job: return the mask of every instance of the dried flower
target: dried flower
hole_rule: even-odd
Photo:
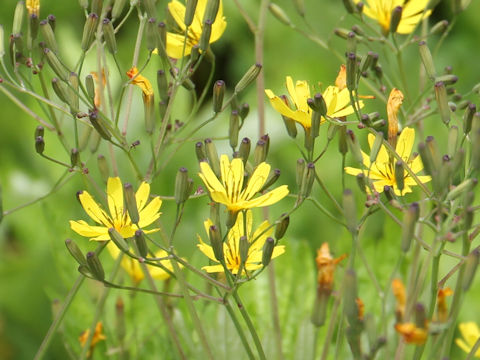
[[[106,337],[103,333],[103,326],[102,322],[97,322],[95,329],[95,331],[92,337],[89,350],[88,351],[87,356],[89,359],[91,355],[94,348],[98,342],[103,341],[107,338]],[[82,347],[84,346],[87,341],[88,338],[90,333],[90,329],[86,329],[79,337],[79,341]]]
[[[348,255],[344,254],[339,257],[334,259],[330,252],[328,243],[325,241],[317,251],[316,263],[318,271],[318,275],[317,280],[320,290],[327,291],[331,291],[333,287],[334,275],[335,268],[338,263],[344,259]]]
[[[448,317],[448,310],[447,306],[446,299],[447,296],[451,296],[453,294],[453,290],[451,288],[447,287],[445,288],[439,289],[437,295],[437,320],[441,322],[446,322]]]
[[[406,294],[405,287],[403,283],[400,279],[394,279],[392,282],[392,291],[396,299],[396,306],[395,311],[396,317],[398,322],[402,321],[405,309],[406,303]]]
[[[427,338],[428,332],[426,328],[421,327],[417,327],[415,323],[407,322],[409,323],[399,323],[395,324],[395,330],[400,334],[401,334],[405,342],[410,344],[423,345]]]
[[[138,69],[135,67],[133,67],[126,72],[127,76],[131,79],[132,79],[131,83],[141,88],[143,94],[144,102],[145,102],[147,98],[149,98],[153,97],[154,93],[152,86],[149,80],[145,77],[138,73]]]

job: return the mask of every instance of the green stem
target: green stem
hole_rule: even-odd
[[[241,341],[248,356],[250,360],[254,360],[256,359],[252,351],[244,332],[234,311],[228,299],[224,299],[225,303],[225,306],[230,317],[236,329]]]

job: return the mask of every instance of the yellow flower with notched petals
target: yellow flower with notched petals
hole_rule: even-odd
[[[227,238],[224,244],[224,257],[227,268],[234,274],[238,273],[241,266],[240,249],[240,237],[246,236],[249,243],[248,254],[244,265],[243,272],[253,271],[259,269],[263,266],[262,263],[263,247],[267,238],[272,234],[274,228],[269,228],[270,224],[266,221],[262,222],[256,230],[252,233],[252,214],[249,209],[246,213],[246,224],[244,224],[244,213],[240,212],[234,225],[229,231]],[[197,245],[204,254],[213,261],[218,263],[211,246],[202,241],[201,237],[197,235],[200,243]],[[208,272],[224,272],[223,266],[219,264],[201,267]],[[272,259],[284,253],[286,248],[282,245],[273,247]],[[209,234],[209,229],[213,224],[210,219],[204,222],[206,233]],[[245,234],[245,227],[247,234]]]
[[[473,347],[477,341],[480,337],[480,330],[475,322],[464,322],[459,324],[459,329],[463,338],[464,339],[457,338],[455,341],[460,348],[467,353],[470,353]],[[480,358],[480,350],[476,350],[478,351],[474,354],[476,358]]]
[[[200,167],[201,171],[199,175],[207,188],[213,201],[226,205],[229,212],[234,213],[244,209],[268,206],[273,204],[279,201],[289,193],[288,187],[283,185],[260,196],[255,198],[254,197],[262,188],[266,181],[270,172],[270,165],[264,162],[260,163],[255,169],[244,189],[244,167],[243,160],[239,158],[235,158],[230,162],[227,155],[222,155],[220,159],[221,175],[221,182],[217,177],[207,162],[201,162]]]
[[[198,0],[192,24],[187,28],[184,22],[186,9],[184,5],[176,0],[174,0],[168,3],[168,10],[181,30],[182,34],[167,32],[166,45],[166,51],[168,56],[172,58],[179,59],[190,54],[193,46],[199,43],[203,28],[203,21],[204,15],[207,5],[207,0]],[[223,5],[221,0],[215,21],[213,22],[211,30],[210,43],[217,41],[221,36],[225,30],[227,24],[223,15]]]
[[[390,28],[391,16],[393,10],[398,6],[402,7],[402,16],[396,32],[403,34],[407,34],[411,33],[422,19],[430,16],[431,10],[424,11],[430,0],[367,0],[364,1],[363,14],[377,21],[381,27],[384,34],[388,34]],[[354,0],[355,4],[363,0]]]
[[[107,230],[110,228],[114,228],[125,238],[133,237],[138,227],[132,223],[130,218],[124,206],[123,187],[120,178],[116,177],[109,177],[107,184],[107,194],[108,206],[110,214],[103,210],[88,192],[83,191],[78,194],[78,198],[85,211],[99,226],[92,226],[83,220],[76,221],[70,220],[71,229],[83,236],[91,238],[91,240],[102,241],[111,240]],[[135,195],[139,216],[138,226],[146,233],[150,233],[158,231],[160,229],[143,230],[160,217],[161,213],[159,212],[162,202],[160,198],[156,197],[149,202],[150,186],[147,182],[142,182]]]
[[[400,196],[411,191],[412,186],[418,185],[415,179],[404,169],[404,187],[402,192],[398,187],[395,176],[395,158],[390,156],[385,146],[382,144],[375,161],[371,163],[368,155],[362,152],[363,160],[363,164],[366,169],[360,169],[349,167],[345,167],[346,173],[355,176],[361,173],[371,180],[374,188],[376,192],[380,193],[384,191],[384,186],[389,186],[394,189],[395,194]],[[419,156],[412,158],[411,155],[415,137],[415,129],[406,127],[401,133],[398,139],[396,147],[396,152],[415,175],[423,169],[423,165]],[[432,178],[429,176],[416,176],[421,183],[429,182]],[[375,138],[374,134],[368,134],[369,147],[372,148]],[[366,191],[370,191],[368,187]]]
[[[305,130],[310,129],[312,125],[311,120],[313,111],[309,106],[307,101],[311,96],[309,85],[307,81],[298,81],[294,84],[293,80],[290,76],[286,76],[286,87],[295,109],[291,109],[287,103],[281,98],[273,93],[270,89],[266,89],[265,92],[273,108],[282,115],[292,119],[302,125]],[[322,93],[327,109],[327,116],[333,118],[340,118],[354,113],[354,109],[351,105],[349,91],[347,88],[340,88],[336,86],[328,86],[326,90]],[[323,117],[321,117],[321,124],[327,120]],[[361,100],[359,103],[360,108],[364,106]]]

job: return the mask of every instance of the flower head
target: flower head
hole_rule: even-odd
[[[270,89],[266,89],[265,92],[273,108],[282,115],[292,119],[301,124],[306,131],[311,128],[312,124],[311,120],[313,111],[308,104],[307,101],[311,96],[309,85],[307,81],[297,81],[295,84],[290,76],[286,76],[286,85],[291,101],[295,107],[292,110],[285,100],[280,97],[275,95]],[[341,69],[336,82],[336,86],[328,86],[322,94],[324,100],[327,108],[327,116],[333,118],[340,118],[354,113],[354,109],[351,105],[349,91],[345,86],[344,70]],[[361,100],[358,105],[363,108],[363,103]],[[321,121],[322,123],[327,120],[322,116]]]
[[[36,15],[37,17],[39,16],[40,4],[40,0],[27,0],[25,4],[29,16]]]
[[[384,187],[388,185],[393,188],[395,194],[399,196],[412,191],[411,187],[417,185],[416,180],[406,171],[404,171],[404,187],[402,191],[398,188],[395,175],[395,158],[390,156],[385,146],[382,144],[375,161],[371,163],[368,155],[362,152],[363,158],[363,164],[366,169],[360,169],[349,167],[345,168],[346,173],[355,176],[362,173],[372,181],[375,191],[380,193],[384,191]],[[415,137],[415,129],[406,127],[401,133],[398,139],[396,147],[396,152],[411,170],[415,175],[423,169],[423,165],[419,156],[412,157],[411,154]],[[430,182],[431,176],[416,176],[421,183]],[[373,134],[368,134],[369,147],[372,148],[375,138]],[[366,191],[370,191],[368,187]]]
[[[228,231],[227,239],[224,244],[224,257],[227,268],[234,274],[238,273],[241,267],[240,248],[240,238],[245,235],[249,244],[248,253],[243,270],[245,273],[256,270],[262,267],[262,263],[263,247],[267,238],[272,234],[274,228],[269,228],[270,224],[266,221],[262,222],[255,231],[252,232],[252,212],[249,210],[245,212],[245,221],[244,218],[244,212],[240,212],[233,227]],[[203,266],[202,269],[208,272],[224,272],[223,266],[219,264],[214,254],[213,248],[202,241],[201,237],[197,235],[199,240],[198,247],[204,254],[218,265]],[[286,248],[282,245],[275,246],[272,255],[272,259],[284,253]],[[209,229],[213,224],[211,220],[207,220],[203,224],[208,235]]]
[[[168,56],[175,59],[179,59],[190,54],[193,46],[199,43],[203,28],[203,23],[204,15],[207,5],[207,0],[198,0],[192,24],[187,28],[184,22],[186,9],[184,5],[176,0],[174,0],[168,3],[168,9],[173,18],[180,29],[183,32],[179,34],[177,33],[167,32],[166,45],[166,51]],[[210,43],[217,41],[221,36],[225,30],[227,24],[223,15],[223,5],[221,0],[220,1],[219,8],[215,20],[212,25],[211,30]]]
[[[334,259],[330,252],[328,243],[325,241],[317,251],[316,263],[318,271],[318,276],[317,281],[319,286],[322,290],[331,291],[333,287],[334,276],[334,272],[337,264],[347,256],[344,254],[339,257]]]
[[[363,14],[377,21],[381,27],[384,34],[388,34],[390,28],[391,16],[394,9],[399,6],[402,7],[402,14],[400,22],[397,28],[397,32],[401,34],[407,34],[411,33],[422,19],[427,17],[431,14],[431,10],[424,11],[430,0],[414,0],[410,1],[406,0],[366,0],[363,9]],[[362,0],[354,0],[355,3],[359,3]]]
[[[94,349],[95,346],[98,342],[103,341],[107,338],[106,337],[103,333],[103,326],[102,322],[97,322],[95,329],[95,331],[92,337],[90,345],[90,348],[88,352],[87,357],[90,357],[91,354]],[[86,329],[79,337],[79,341],[82,347],[86,345],[84,344],[86,343],[90,333],[90,329]]]
[[[122,259],[121,264],[122,268],[126,271],[136,285],[144,279],[145,276],[143,271],[138,260],[125,255]],[[165,280],[169,278],[170,274],[166,271],[159,267],[150,265],[146,265],[151,276],[155,279],[161,280]],[[122,253],[115,244],[111,241],[107,244],[107,248],[112,257],[115,259]],[[173,267],[171,264],[170,260],[161,260],[162,266],[173,272]],[[155,253],[155,258],[160,258],[167,257],[168,253],[164,250],[160,250]]]
[[[455,341],[460,348],[467,353],[470,353],[473,347],[480,337],[480,330],[475,322],[464,322],[459,324],[459,329],[463,339],[457,338]],[[480,358],[480,350],[476,350],[478,351],[474,354],[476,358]]]
[[[83,236],[91,238],[91,240],[102,241],[111,240],[107,229],[114,228],[125,238],[129,238],[134,236],[136,230],[140,227],[146,233],[150,233],[158,231],[159,229],[144,230],[144,228],[151,224],[160,217],[161,213],[159,211],[162,202],[160,198],[156,197],[149,202],[150,185],[143,181],[135,194],[137,207],[139,212],[139,218],[138,227],[132,222],[124,206],[123,187],[120,178],[116,177],[110,177],[107,183],[107,195],[109,214],[97,203],[89,193],[85,191],[79,192],[78,198],[85,211],[99,226],[92,226],[83,220],[76,221],[70,220],[71,229]]]
[[[410,344],[423,345],[427,339],[428,333],[428,329],[421,327],[417,327],[416,323],[407,322],[409,323],[399,323],[395,324],[395,330],[400,334],[401,334],[405,342]]]
[[[267,180],[270,170],[270,165],[264,162],[260,163],[255,169],[245,187],[244,184],[244,165],[242,159],[236,158],[230,162],[227,155],[222,155],[220,159],[221,179],[219,180],[207,162],[200,162],[200,167],[201,171],[199,175],[207,188],[213,201],[224,204],[230,213],[235,213],[243,209],[268,206],[273,204],[279,201],[289,193],[288,187],[283,185],[260,196],[254,197],[260,191]]]
[[[153,97],[154,93],[152,86],[149,80],[145,77],[138,73],[138,69],[135,67],[133,67],[127,71],[127,75],[131,80],[132,78],[131,83],[137,86],[142,90],[144,101],[148,98],[149,98]]]

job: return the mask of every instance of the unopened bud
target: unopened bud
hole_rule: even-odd
[[[305,174],[305,160],[302,158],[301,158],[297,160],[296,171],[296,184],[298,189],[300,190],[302,187],[303,181]]]
[[[38,35],[39,25],[39,20],[38,15],[34,14],[31,14],[29,17],[29,26],[30,46],[31,49],[31,43],[36,39]]]
[[[232,111],[230,115],[229,128],[229,141],[230,145],[234,150],[237,146],[238,142],[238,138],[240,126],[240,118],[238,114],[238,111],[234,110],[235,111]]]
[[[363,162],[363,156],[361,150],[360,145],[355,135],[352,130],[347,130],[346,136],[346,140],[348,145],[348,147],[354,158],[358,163],[362,164]]]
[[[198,0],[188,0],[186,4],[186,9],[184,19],[184,23],[187,27],[191,25],[192,24],[196,9]]]
[[[360,174],[356,175],[357,185],[358,185],[360,190],[364,193],[366,193],[366,187],[367,187],[366,183],[365,174],[363,173],[358,173]]]
[[[108,50],[111,54],[116,54],[117,52],[117,45],[116,41],[115,34],[112,22],[109,19],[105,18],[102,22],[102,29],[104,37],[105,42]]]
[[[179,204],[183,203],[187,200],[189,196],[188,187],[188,171],[185,167],[181,167],[178,171],[176,176],[175,185],[175,200],[177,204]]]
[[[217,177],[220,177],[220,164],[217,150],[214,144],[211,139],[207,138],[209,139],[205,139],[205,146],[207,158],[209,162],[210,166]]]
[[[356,300],[358,296],[357,295],[357,280],[355,271],[352,269],[348,269],[345,274],[344,283],[345,290],[344,297],[344,308],[345,314],[350,324],[356,323],[358,320],[358,308]]]
[[[457,150],[458,140],[458,135],[459,131],[457,126],[451,126],[449,130],[448,137],[448,144],[447,142],[448,152],[449,156],[452,157],[454,156]]]
[[[370,156],[370,162],[372,163],[375,161],[382,146],[384,138],[383,137],[383,132],[377,132],[371,149]]]
[[[109,228],[108,231],[109,237],[122,252],[127,252],[129,251],[129,247],[126,241],[120,233],[114,228]]]
[[[476,249],[469,253],[465,262],[465,269],[463,281],[463,290],[465,291],[469,290],[475,276],[478,267],[480,255],[480,249]]]
[[[105,277],[104,269],[95,252],[88,252],[86,255],[86,260],[88,268],[90,272],[95,279],[99,281],[103,281]]]
[[[396,161],[395,164],[394,173],[395,171],[395,179],[397,187],[400,191],[401,192],[403,191],[405,183],[404,182],[405,174],[405,170],[403,166],[403,162],[401,161]]]
[[[22,26],[25,10],[25,5],[23,1],[18,1],[15,10],[13,19],[12,30],[12,34],[18,34],[22,32]]]
[[[362,73],[368,71],[368,70],[372,65],[376,56],[376,59],[378,59],[378,55],[371,51],[370,50],[364,58],[363,58],[360,66],[360,70]]]
[[[35,149],[38,154],[43,154],[45,148],[45,144],[44,139],[42,136],[37,136],[35,140]]]
[[[239,114],[243,121],[247,116],[248,116],[250,108],[248,103],[244,103],[240,106],[239,113]]]
[[[351,91],[355,90],[356,89],[356,85],[357,63],[356,54],[351,52],[347,54],[347,58],[346,71],[347,73],[346,78],[347,88]]]
[[[225,91],[225,83],[223,80],[219,80],[215,82],[213,89],[213,109],[215,113],[221,112],[222,108]]]
[[[69,76],[69,82],[71,86],[69,89],[68,94],[67,104],[69,105],[71,113],[76,114],[79,110],[79,82],[77,73],[71,72]]]
[[[343,0],[343,4],[347,12],[351,14],[355,12],[355,7],[353,2],[351,1],[353,0]]]
[[[44,53],[48,63],[52,69],[60,79],[66,81],[68,78],[69,73],[66,70],[58,58],[49,48],[45,48]]]
[[[209,227],[209,235],[210,241],[214,254],[215,258],[221,263],[224,259],[224,252],[223,247],[224,245],[222,240],[221,235],[218,229],[215,225],[213,225]]]
[[[110,140],[111,136],[109,132],[103,123],[103,120],[99,117],[98,116],[98,111],[90,111],[89,114],[89,118],[90,122],[94,128],[101,137],[106,140]]]
[[[357,219],[355,199],[354,198],[353,193],[350,189],[346,189],[343,193],[343,207],[347,228],[351,233],[357,233]]]
[[[427,319],[426,314],[425,307],[423,304],[419,303],[418,302],[415,306],[415,325],[420,328],[425,328],[426,326]]]
[[[142,0],[141,2],[149,18],[150,17],[154,17],[156,16],[156,12],[155,1],[153,0]]]
[[[104,156],[100,154],[97,158],[97,163],[102,180],[106,183],[109,177],[110,177],[108,165],[106,160]]]
[[[72,148],[74,149],[71,149],[70,157],[71,163],[72,168],[79,165],[80,161],[80,154],[78,149],[76,148]]]
[[[390,33],[394,33],[398,30],[397,29],[402,17],[403,8],[400,6],[396,6],[392,11],[391,15],[390,24],[390,29],[389,27]]]
[[[111,13],[112,13],[112,20],[119,18],[124,8],[126,0],[115,0],[113,6]]]
[[[268,237],[265,242],[262,253],[262,264],[264,267],[268,265],[270,263],[275,245],[275,241],[272,237]]]
[[[135,231],[134,240],[140,256],[144,258],[146,258],[148,255],[149,250],[145,239],[144,232],[140,229],[139,229]]]
[[[426,173],[431,176],[436,172],[436,168],[431,154],[428,149],[425,143],[422,142],[418,144],[418,148],[421,159]]]
[[[277,241],[281,239],[283,237],[287,230],[289,225],[289,221],[290,219],[287,213],[285,213],[280,216],[280,219],[276,224],[274,236]]]
[[[199,47],[201,51],[205,51],[207,50],[209,46],[212,28],[212,25],[213,21],[209,19],[206,19],[203,24],[202,31],[199,43]]]
[[[471,131],[472,127],[472,122],[474,115],[476,112],[476,105],[472,103],[468,103],[468,105],[465,110],[465,112],[463,118],[463,124],[464,134],[468,134]]]
[[[419,44],[419,48],[420,56],[426,71],[428,77],[433,81],[436,77],[436,73],[433,58],[431,53],[425,41],[420,41]]]
[[[197,159],[199,162],[204,161],[206,161],[207,157],[205,151],[205,147],[203,143],[204,142],[197,142],[195,145],[195,151]]]
[[[265,183],[259,192],[261,193],[262,192],[267,189],[271,186],[277,181],[280,176],[281,172],[279,169],[275,169],[274,171],[270,172],[270,173]]]
[[[461,195],[466,193],[470,191],[475,187],[478,182],[476,178],[468,178],[458,185],[448,193],[446,199],[450,201],[454,200],[460,196]]]
[[[92,13],[101,14],[102,10],[103,0],[92,0],[91,3],[91,11]]]
[[[406,211],[404,215],[402,227],[402,234],[401,247],[403,252],[408,252],[410,248],[411,242],[413,238],[415,229],[416,222],[418,221],[419,215],[419,203],[413,202]]]
[[[53,78],[51,82],[52,83],[52,87],[55,93],[59,98],[61,100],[66,103],[67,103],[67,96],[68,98],[67,90],[65,84],[61,82],[58,78]]]
[[[335,28],[334,30],[334,34],[338,36],[343,39],[347,39],[349,31],[347,29],[341,28]]]
[[[93,76],[90,74],[86,76],[85,81],[86,88],[88,96],[91,100],[92,102],[92,104],[95,97],[95,86]]]
[[[124,195],[126,208],[131,221],[134,224],[138,224],[139,218],[139,214],[136,200],[135,193],[131,184],[129,183],[125,183],[124,186]]]
[[[157,30],[158,32],[156,21],[156,19],[152,17],[147,20],[147,22],[145,31],[146,35],[146,45],[149,52],[153,51],[154,49],[158,48],[158,44],[157,41],[158,37]]]
[[[357,38],[356,34],[352,31],[350,31],[347,35],[347,41],[346,48],[347,54],[351,53],[355,54],[356,52],[357,42]]]
[[[86,259],[84,255],[78,246],[74,241],[70,239],[65,239],[65,244],[68,250],[72,256],[77,262],[80,265],[87,265],[87,263]]]
[[[270,3],[268,7],[270,12],[281,22],[286,25],[289,26],[291,25],[291,22],[288,16],[281,7],[273,3]]]
[[[264,162],[267,156],[267,144],[264,140],[260,139],[257,143],[254,152],[254,165],[255,167],[259,165],[260,163]]]
[[[305,175],[303,180],[302,183],[301,191],[300,192],[301,198],[305,198],[309,197],[310,194],[312,189],[315,178],[315,167],[314,163],[308,163],[306,169]]]
[[[38,125],[35,130],[34,135],[35,140],[38,136],[42,137],[44,136],[44,127],[40,125]]]
[[[240,80],[236,85],[234,91],[236,94],[241,92],[255,80],[259,74],[262,68],[262,65],[257,63],[251,66]]]
[[[246,236],[241,236],[239,240],[239,248],[240,260],[242,264],[245,264],[248,258],[249,244],[248,240]]]
[[[81,44],[81,49],[85,52],[89,49],[94,39],[99,19],[97,14],[95,13],[90,13],[85,23],[83,33]]]

